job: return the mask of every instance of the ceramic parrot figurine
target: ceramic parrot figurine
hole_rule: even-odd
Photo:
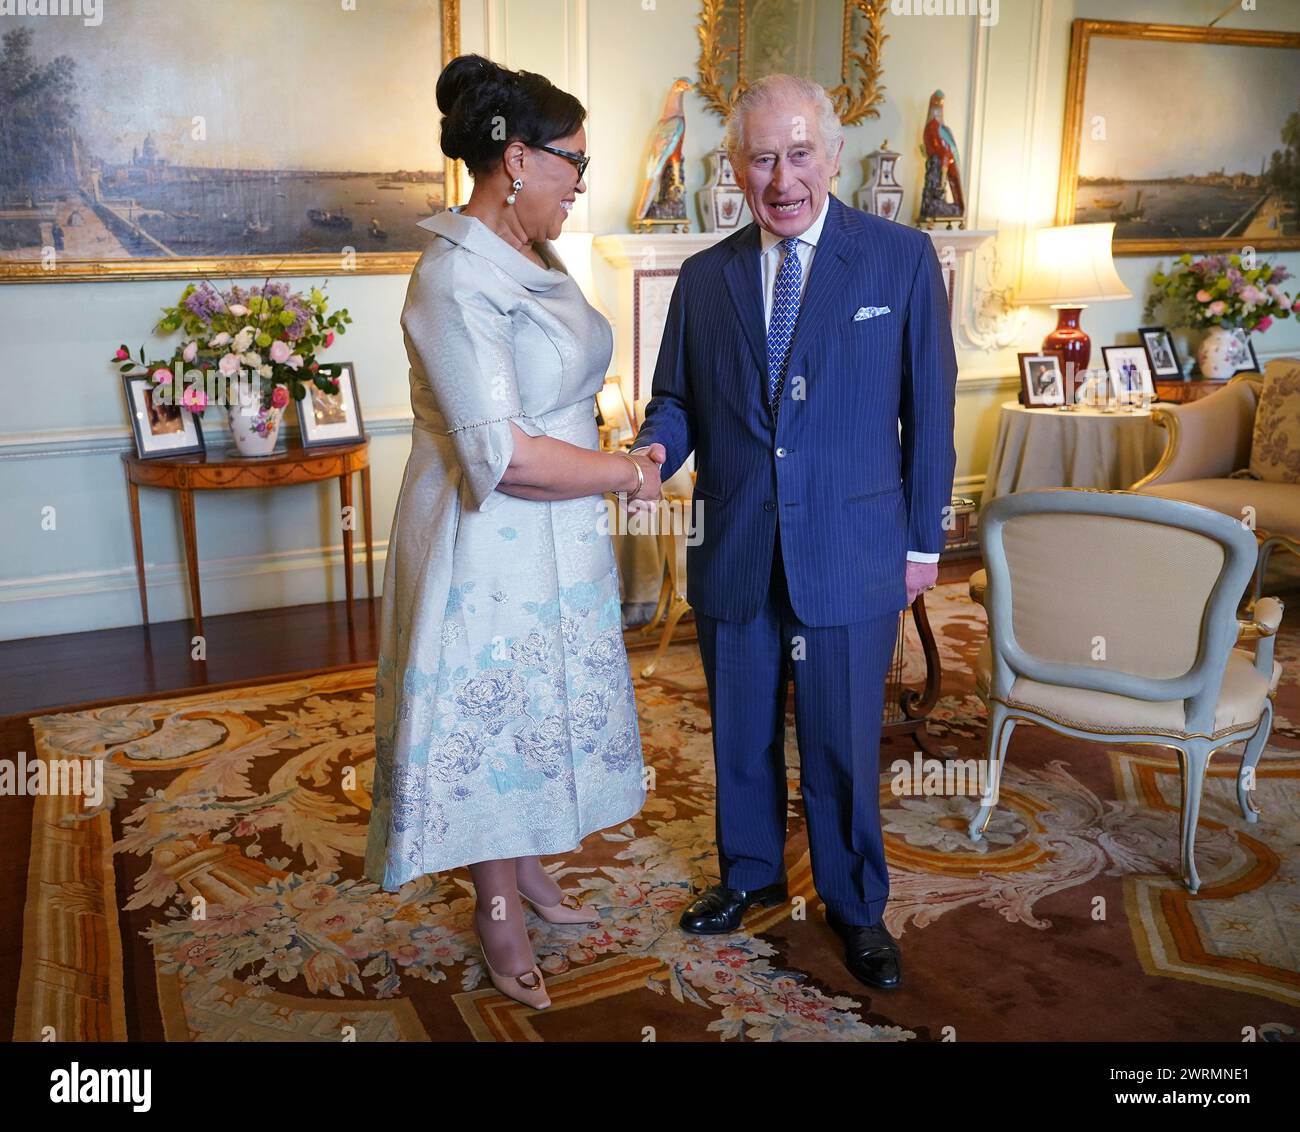
[[[926,175],[921,212],[922,218],[963,216],[965,210],[957,145],[953,134],[943,122],[944,92],[937,89],[932,95],[923,134],[923,148],[926,155]],[[951,203],[947,200],[944,189],[945,180],[952,197]]]
[[[682,96],[694,85],[687,78],[678,78],[672,85],[665,100],[662,112],[651,139],[645,178],[633,222],[663,221],[687,223],[682,168],[685,121]]]

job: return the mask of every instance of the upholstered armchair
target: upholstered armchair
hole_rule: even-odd
[[[977,690],[988,708],[987,787],[968,833],[978,841],[992,815],[1011,734],[1019,723],[1033,723],[1084,741],[1164,745],[1178,752],[1182,772],[1181,865],[1183,881],[1192,893],[1199,889],[1193,845],[1204,779],[1210,755],[1239,740],[1246,743],[1237,778],[1238,802],[1247,821],[1259,820],[1252,796],[1253,772],[1269,738],[1280,668],[1273,658],[1273,643],[1284,609],[1275,598],[1258,600],[1252,621],[1238,621],[1237,608],[1257,562],[1255,539],[1239,521],[1193,504],[1124,492],[1053,490],[1013,494],[995,499],[983,513],[981,523],[984,569],[971,578],[971,593],[987,610],[990,634],[977,663]],[[1253,641],[1254,653],[1234,647],[1241,641]]]
[[[1269,473],[1296,459],[1290,452],[1300,452],[1300,429],[1294,428],[1295,406],[1300,403],[1300,360],[1285,358],[1270,360],[1264,373],[1241,374],[1220,390],[1200,400],[1184,404],[1157,405],[1152,419],[1168,431],[1165,451],[1153,471],[1133,485],[1132,490],[1159,497],[1184,500],[1227,514],[1253,527],[1259,546],[1254,597],[1259,596],[1270,552],[1280,546],[1300,556],[1300,486],[1292,466],[1290,483]],[[1277,386],[1268,397],[1264,397],[1265,381]],[[1247,470],[1269,478],[1251,478],[1241,474]]]

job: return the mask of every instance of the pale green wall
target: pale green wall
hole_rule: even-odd
[[[119,453],[131,446],[118,380],[102,359],[121,339],[138,340],[179,287],[168,282],[0,286],[0,342],[4,342],[0,418],[0,639],[137,623],[138,608]],[[930,93],[937,86],[946,90],[946,116],[974,178],[967,191],[978,203],[972,226],[999,229],[998,250],[1014,285],[1023,230],[1053,218],[1071,20],[1078,17],[1205,24],[1220,13],[1225,0],[1002,0],[981,59],[980,30],[972,17],[890,17],[884,55],[887,100],[879,118],[849,130],[839,193],[848,200],[863,181],[862,158],[886,138],[905,155],[901,173],[914,207],[919,167],[915,152]],[[585,100],[589,108],[590,192],[570,224],[601,234],[626,230],[649,133],[671,80],[695,73],[698,0],[464,0],[462,46],[547,75]],[[200,498],[199,519],[206,613],[339,599],[343,591],[333,489],[302,487]],[[373,454],[378,571],[409,442],[406,365],[398,321],[406,280],[396,276],[334,276],[328,290],[356,320],[335,355],[355,362]],[[994,353],[966,348],[959,334],[958,487],[978,492],[1000,402],[1015,393],[1015,351],[1034,347],[1051,323],[1050,311],[1034,310],[1019,340]],[[144,491],[142,497],[152,616],[159,621],[187,615],[179,531],[170,495]],[[1140,323],[1141,299],[1157,259],[1124,258],[1117,264],[1135,299],[1091,308],[1084,322],[1097,346],[1122,340]],[[693,93],[687,97],[687,177],[691,206],[723,127]],[[1232,11],[1225,25],[1300,30],[1300,4],[1260,0],[1257,12]],[[1265,355],[1300,352],[1300,324],[1278,323],[1263,342]],[[57,530],[41,530],[41,508],[57,508]],[[1300,274],[1300,254],[1278,257]]]

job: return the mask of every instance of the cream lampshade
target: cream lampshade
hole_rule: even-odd
[[[1078,374],[1087,368],[1090,355],[1090,338],[1079,326],[1080,309],[1091,303],[1130,298],[1132,294],[1118,276],[1112,259],[1111,244],[1115,223],[1109,222],[1048,227],[1032,231],[1023,284],[1015,300],[1022,305],[1050,305],[1058,310],[1058,326],[1043,340],[1043,350],[1062,351],[1067,368]]]

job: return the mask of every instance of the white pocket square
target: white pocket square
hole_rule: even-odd
[[[880,315],[885,315],[891,313],[890,306],[865,306],[858,309],[854,316],[854,321],[860,321]]]

